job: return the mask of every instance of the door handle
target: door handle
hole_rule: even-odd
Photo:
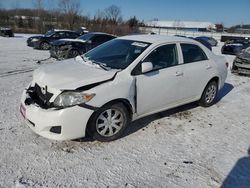
[[[183,72],[181,72],[177,71],[175,75],[178,76],[183,76]]]

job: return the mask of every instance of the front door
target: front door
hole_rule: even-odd
[[[176,105],[180,99],[179,91],[181,86],[180,84],[183,76],[181,68],[178,63],[179,61],[176,44],[169,44],[158,47],[151,52],[142,62],[151,62],[153,65],[153,70],[147,73],[136,75],[137,97],[137,115],[140,116],[152,113],[166,109],[166,108],[176,106]]]

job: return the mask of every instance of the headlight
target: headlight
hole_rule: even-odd
[[[36,42],[40,39],[34,38],[30,41],[35,42]]]
[[[54,102],[54,105],[57,107],[68,107],[80,104],[85,103],[91,100],[95,95],[96,94],[89,94],[81,92],[72,92],[68,91],[70,92],[64,92],[57,97]]]

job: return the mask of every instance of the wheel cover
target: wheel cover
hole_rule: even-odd
[[[70,57],[75,57],[80,54],[75,50],[74,50],[70,52]]]
[[[96,121],[96,129],[99,134],[104,137],[111,137],[118,133],[124,125],[124,117],[121,111],[117,109],[107,109],[99,115]]]
[[[214,100],[216,96],[217,90],[216,86],[212,84],[212,85],[209,86],[206,91],[205,98],[205,102],[208,104],[212,102],[214,101],[212,100]]]
[[[47,43],[42,43],[42,49],[46,49],[45,50],[49,48],[49,44]]]

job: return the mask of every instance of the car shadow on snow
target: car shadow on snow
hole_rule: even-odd
[[[219,92],[217,97],[216,104],[218,102],[229,93],[234,89],[234,86],[233,85],[229,83],[225,83],[223,87]]]
[[[222,188],[238,188],[236,187],[243,188],[249,188],[250,186],[250,148],[249,146],[248,152],[248,156],[242,158],[237,161],[235,165],[229,173],[227,177],[225,179],[221,187]]]
[[[133,122],[131,124],[127,129],[124,134],[123,137],[125,137],[136,132],[141,129],[142,129],[152,122],[158,119],[159,119],[173,115],[177,113],[179,113],[187,111],[191,109],[193,109],[199,106],[197,102],[193,102],[179,107],[168,110],[151,115],[144,117]],[[229,93],[233,90],[234,86],[233,85],[229,83],[225,83],[223,87],[219,92],[215,103],[217,103]]]
[[[122,138],[134,133],[146,127],[152,122],[159,119],[173,115],[179,113],[187,111],[191,109],[193,109],[199,106],[197,102],[193,102],[185,105],[168,110],[154,114],[141,118],[131,123],[125,131],[125,132],[122,137]],[[225,83],[222,89],[219,91],[216,102],[217,103],[224,97],[233,90],[234,86],[233,85],[229,83]],[[77,139],[74,141],[81,142],[90,142],[94,141],[92,138],[86,137],[81,139]]]
[[[131,123],[131,125],[129,125],[124,134],[123,137],[125,137],[138,131],[141,129],[142,129],[148,125],[152,122],[159,119],[173,115],[179,113],[184,112],[197,107],[199,106],[197,102],[193,102],[193,103],[188,104],[175,108],[161,112],[144,117],[137,120]]]

